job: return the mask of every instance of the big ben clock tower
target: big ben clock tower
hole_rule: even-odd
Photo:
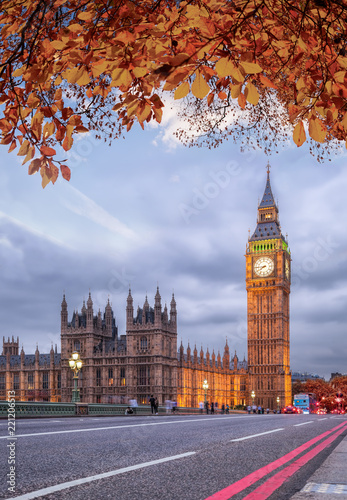
[[[263,197],[258,207],[257,225],[253,235],[249,238],[246,253],[246,277],[248,328],[247,340],[248,346],[249,387],[250,393],[249,401],[266,408],[275,409],[291,404],[290,342],[289,337],[289,318],[290,270],[291,259],[287,241],[282,234],[279,220],[278,209],[273,196],[270,183],[270,166],[267,165],[267,179]]]

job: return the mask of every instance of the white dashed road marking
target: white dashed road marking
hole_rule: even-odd
[[[28,500],[37,498],[41,496],[46,495],[69,488],[81,485],[90,482],[114,476],[128,472],[163,463],[191,456],[196,454],[196,452],[188,452],[182,454],[163,458],[144,463],[131,466],[120,469],[75,480],[55,485],[35,491],[28,493],[22,495],[17,497],[12,498],[12,500]]]

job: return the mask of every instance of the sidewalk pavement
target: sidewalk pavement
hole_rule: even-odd
[[[310,478],[302,490],[291,497],[291,500],[309,500],[313,499],[320,500],[347,499],[347,435],[323,463]]]

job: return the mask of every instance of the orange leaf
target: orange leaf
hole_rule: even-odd
[[[227,57],[222,57],[224,58],[219,59],[215,65],[215,69],[219,78],[223,78],[227,76],[231,76],[233,71],[235,70],[235,66],[233,62]]]
[[[57,130],[56,134],[55,135],[57,141],[59,142],[64,139],[66,129],[65,127],[61,125]]]
[[[140,107],[139,108],[137,111],[137,117],[140,123],[140,124],[145,121],[150,117],[152,112],[151,110],[151,106],[147,103],[146,104]]]
[[[49,160],[49,166],[51,174],[51,175],[50,179],[52,183],[53,185],[56,181],[59,175],[59,169],[55,166],[51,160]]]
[[[158,123],[160,123],[162,118],[162,115],[163,113],[161,108],[155,108],[154,106],[153,111],[154,115]]]
[[[240,66],[244,69],[245,73],[249,74],[253,74],[262,72],[264,70],[256,63],[252,63],[244,61],[242,61],[241,63],[240,61]]]
[[[90,12],[88,12],[84,11],[86,12],[81,12],[76,16],[80,19],[84,21],[85,21],[89,20],[93,18],[93,14]]]
[[[8,151],[9,152],[13,151],[16,147],[17,146],[16,141],[17,140],[13,140],[10,147]]]
[[[136,67],[133,69],[133,73],[136,78],[140,78],[146,75],[148,72],[147,68],[143,67]]]
[[[60,168],[62,176],[65,180],[69,181],[71,177],[71,172],[69,167],[65,165],[61,165]]]
[[[207,103],[209,107],[211,105],[213,101],[215,96],[214,92],[211,92],[207,97]]]
[[[296,125],[293,131],[293,139],[296,145],[299,147],[306,141],[306,135],[303,123],[302,121],[299,121]]]
[[[196,71],[196,76],[192,85],[191,90],[194,96],[200,99],[203,99],[210,91],[211,90],[208,84],[207,84],[200,71]]]
[[[55,149],[43,145],[42,147],[41,145],[40,151],[43,155],[48,156],[52,156],[56,155],[56,153]]]
[[[31,175],[37,172],[38,172],[39,169],[41,165],[41,160],[39,159],[34,159],[30,164],[28,168],[28,174]]]
[[[343,119],[342,117],[341,123],[343,126],[345,131],[347,131],[347,112],[344,112]]]
[[[309,134],[311,138],[317,142],[321,142],[320,143],[324,142],[326,135],[327,131],[326,127],[322,122],[321,120],[312,116],[309,120]]]
[[[243,93],[241,91],[238,97],[238,102],[239,106],[243,109],[245,109],[246,103],[246,99]]]
[[[261,74],[259,77],[261,82],[264,86],[276,89],[279,88],[274,84],[265,76]]]
[[[187,80],[177,87],[177,88],[174,94],[174,98],[175,100],[183,98],[188,94],[190,89],[189,83]]]
[[[70,150],[73,144],[73,139],[70,135],[66,135],[63,142],[62,146],[65,151],[66,151]]]
[[[232,84],[231,83],[230,88],[231,95],[233,99],[238,98],[238,97],[240,94],[242,88],[242,84]]]
[[[120,86],[122,85],[126,87],[130,86],[132,82],[132,78],[131,74],[129,70],[124,68],[118,68],[113,71],[112,72],[111,77],[112,75],[112,81],[111,86]]]
[[[43,165],[40,170],[40,171],[42,178],[42,187],[45,188],[47,184],[51,181],[51,173],[49,169],[49,168],[44,165]]]
[[[45,139],[52,135],[55,131],[55,126],[54,122],[46,122],[43,129],[43,135],[44,139]]]
[[[62,75],[69,83],[73,84],[77,84],[81,86],[86,85],[90,82],[90,78],[88,72],[84,66],[80,67],[74,67],[76,68],[66,70]]]
[[[259,94],[257,88],[249,81],[244,91],[246,99],[250,104],[257,105],[259,100]]]
[[[75,127],[74,132],[79,133],[85,133],[89,132],[89,129],[81,125],[79,125]]]
[[[33,158],[35,154],[35,146],[31,146],[24,160],[23,159],[22,165],[26,164],[25,163]]]
[[[17,154],[19,156],[25,156],[28,152],[30,145],[30,144],[28,140],[25,140],[22,144]]]

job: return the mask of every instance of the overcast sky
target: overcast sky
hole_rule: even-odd
[[[110,147],[86,135],[75,143],[68,163],[72,171],[71,182],[60,180],[42,190],[39,175],[28,177],[27,166],[21,166],[22,159],[0,146],[0,175],[1,329],[3,337],[18,335],[26,353],[34,353],[37,341],[40,352],[48,352],[53,342],[60,353],[60,306],[65,291],[70,321],[74,308],[79,310],[90,289],[95,311],[104,310],[108,297],[112,303],[120,334],[125,334],[125,306],[130,282],[135,306],[142,306],[147,292],[151,307],[158,283],[163,305],[169,303],[174,290],[178,312],[178,342],[189,346],[223,352],[226,337],[232,353],[236,349],[239,358],[247,357],[246,326],[245,252],[249,229],[254,232],[258,201],[265,190],[267,157],[260,151],[240,153],[240,146],[227,142],[215,150],[187,148],[178,144],[170,135],[176,124],[170,113],[163,126],[142,131],[137,127]],[[292,256],[291,321],[291,367],[293,371],[317,373],[328,378],[335,370],[346,374],[347,344],[347,275],[346,271],[347,243],[347,181],[346,154],[342,153],[330,162],[320,164],[308,153],[308,148],[289,145],[286,149],[270,157],[272,191],[279,204],[280,218],[283,234],[287,233]]]

